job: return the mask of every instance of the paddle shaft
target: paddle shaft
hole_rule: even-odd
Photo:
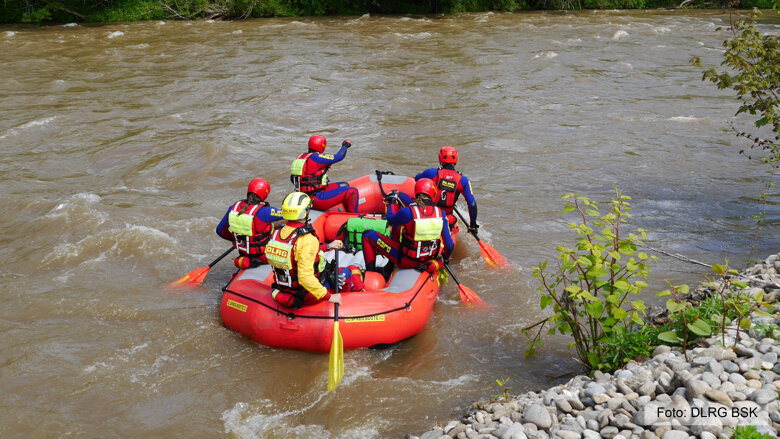
[[[234,250],[234,248],[232,247],[226,251],[216,259],[207,266],[210,268],[212,267],[224,258]]]
[[[460,282],[454,273],[451,269],[448,264],[442,261],[442,263],[446,270],[456,283],[457,284],[460,286],[461,284]]]
[[[481,241],[477,234],[477,230],[468,230],[469,222],[468,224],[464,217],[457,208],[458,207],[453,207],[453,210],[467,228],[467,229],[475,238],[478,242]]]

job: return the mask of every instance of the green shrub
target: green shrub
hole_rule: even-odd
[[[552,324],[549,334],[560,333],[575,338],[571,344],[582,364],[590,370],[612,368],[626,357],[613,355],[606,342],[618,343],[626,338],[631,331],[645,325],[640,315],[646,311],[643,300],[630,300],[631,296],[640,293],[650,272],[649,262],[656,259],[636,250],[638,245],[646,240],[646,230],[637,229],[638,234],[628,233],[622,227],[630,216],[630,198],[615,190],[615,196],[610,199],[609,212],[601,214],[596,203],[576,194],[565,194],[563,199],[568,201],[562,213],[577,212],[579,222],[569,223],[569,228],[578,235],[574,249],[559,245],[556,249],[559,254],[555,266],[548,271],[548,263],[544,262],[534,269],[533,276],[540,281],[541,310],[553,305],[554,315],[524,329],[524,333],[538,325],[538,330],[526,349],[526,355],[534,354],[536,346],[541,346],[540,334],[547,322]]]
[[[747,426],[739,426],[734,428],[733,432],[732,439],[769,439],[772,437],[768,434],[757,433],[755,426],[751,425]]]

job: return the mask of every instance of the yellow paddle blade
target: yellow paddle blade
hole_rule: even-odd
[[[333,391],[341,381],[343,376],[343,340],[339,328],[339,324],[337,320],[334,324],[334,331],[332,344],[329,359],[328,384],[328,391]]]
[[[499,268],[504,267],[510,265],[508,261],[497,251],[490,245],[481,241],[479,242],[480,248],[480,252],[483,258],[486,262],[492,268]]]
[[[169,288],[180,288],[191,285],[196,285],[201,283],[205,278],[210,268],[209,266],[205,266],[197,269],[174,281],[166,285],[168,289]]]
[[[490,308],[490,305],[483,301],[477,294],[467,287],[459,285],[460,296],[461,300],[465,305],[480,308]]]

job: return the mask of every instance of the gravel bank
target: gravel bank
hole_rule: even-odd
[[[780,323],[780,253],[742,271],[743,279],[750,279],[750,287],[739,292],[754,295],[763,290],[766,300],[774,304],[774,317],[750,316],[754,326],[748,333],[729,328],[726,338],[727,350],[720,346],[720,333],[700,343],[698,347],[688,350],[688,362],[679,348],[657,347],[649,360],[639,363],[633,361],[611,375],[596,371],[593,378],[578,375],[567,383],[539,392],[530,392],[512,397],[509,401],[489,401],[479,403],[463,418],[432,429],[418,436],[408,435],[408,439],[549,439],[553,438],[570,439],[685,439],[691,437],[706,439],[731,436],[731,427],[739,425],[756,425],[758,431],[776,438],[780,425],[780,345],[761,328]],[[711,288],[701,286],[692,293],[692,298],[697,301],[712,292]],[[735,349],[731,349],[737,336],[739,340]],[[780,331],[775,331],[774,336],[780,338]]]

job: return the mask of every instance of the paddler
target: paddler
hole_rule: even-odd
[[[273,267],[274,279],[272,297],[283,306],[295,309],[324,300],[334,303],[341,303],[341,294],[331,294],[327,287],[329,276],[325,273],[326,263],[322,247],[313,227],[309,222],[309,211],[312,206],[312,200],[306,193],[294,192],[285,197],[282,207],[282,216],[287,222],[281,230],[274,231],[266,247],[265,252],[268,262]],[[327,249],[341,248],[343,243],[339,240],[331,242]]]
[[[437,189],[437,195],[434,200],[435,204],[446,212],[450,228],[455,225],[456,219],[453,215],[453,210],[459,195],[463,194],[468,206],[470,223],[468,227],[468,231],[477,231],[479,227],[477,223],[477,205],[474,197],[469,179],[454,169],[458,161],[458,150],[451,146],[443,146],[440,150],[438,156],[440,164],[439,168],[430,168],[416,175],[415,180],[426,179],[432,179]]]
[[[330,167],[334,164],[343,160],[346,156],[348,150],[352,144],[346,140],[342,142],[340,150],[334,155],[324,153],[327,142],[325,137],[321,135],[313,135],[308,142],[308,152],[299,155],[293,162],[291,166],[291,181],[294,185],[296,191],[305,193],[311,197],[313,209],[326,210],[337,205],[342,204],[346,212],[356,213],[358,208],[359,194],[357,189],[349,186],[347,182],[329,183],[328,174]]]
[[[235,203],[229,208],[216,229],[216,233],[225,240],[232,241],[234,246],[239,252],[239,256],[234,259],[234,263],[237,268],[253,268],[268,262],[265,256],[265,247],[269,240],[273,229],[273,222],[282,220],[282,213],[280,209],[270,206],[265,200],[270,192],[270,185],[267,181],[257,177],[249,183],[246,198]]]
[[[387,206],[386,219],[392,227],[391,239],[373,230],[364,232],[362,242],[366,271],[378,271],[376,267],[376,253],[383,254],[398,268],[423,268],[433,273],[441,268],[441,245],[443,240],[444,248],[443,256],[446,262],[454,247],[449,227],[446,226],[446,214],[434,204],[436,189],[433,181],[429,179],[420,179],[415,183],[414,190],[416,196],[414,203],[402,208],[397,194],[392,193],[386,198]]]

